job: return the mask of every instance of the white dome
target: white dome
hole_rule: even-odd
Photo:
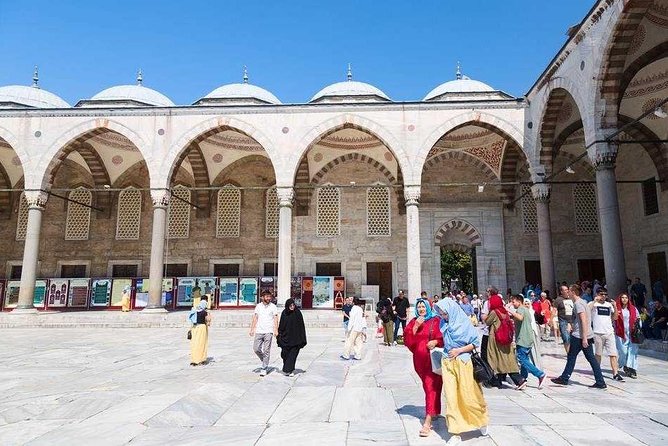
[[[33,86],[12,85],[8,86],[0,87],[0,108],[68,108],[71,106],[58,96],[45,90]]]
[[[356,100],[385,101],[390,101],[389,97],[379,89],[369,84],[356,81],[349,80],[329,85],[315,94],[309,102],[319,102],[327,98],[338,98],[339,101],[346,98],[359,98]]]
[[[217,103],[221,102],[235,104],[259,104],[281,104],[281,102],[277,97],[267,90],[252,84],[246,83],[234,83],[227,84],[217,88],[195,103],[197,105],[204,105],[212,103]]]
[[[106,89],[98,93],[88,100],[81,101],[77,106],[93,106],[97,103],[121,103],[115,105],[126,106],[130,106],[143,105],[165,107],[171,107],[175,105],[169,98],[155,90],[139,85],[121,85]]]
[[[438,86],[428,93],[423,100],[424,101],[434,100],[445,94],[472,93],[485,93],[496,92],[497,90],[482,82],[476,80],[470,79],[463,75],[463,78],[446,82]]]

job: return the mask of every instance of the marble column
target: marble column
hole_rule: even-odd
[[[406,226],[407,242],[407,270],[408,288],[407,296],[412,303],[419,297],[422,290],[421,281],[421,262],[420,239],[419,210],[419,201],[421,190],[421,186],[404,186],[404,194],[406,209],[406,218],[407,222]]]
[[[164,251],[167,223],[167,214],[170,197],[169,189],[151,190],[151,196],[153,204],[153,221],[151,251],[149,279],[149,301],[143,312],[150,313],[161,313],[166,311],[162,304],[162,287],[164,263]]]
[[[285,301],[290,298],[291,284],[292,241],[292,210],[294,194],[294,189],[290,187],[278,187],[276,190],[278,198],[279,208],[279,229],[278,252],[278,272],[277,295],[277,301],[279,305],[284,305]]]
[[[34,294],[38,263],[40,235],[42,216],[48,196],[47,194],[41,191],[34,191],[25,190],[25,198],[28,204],[28,215],[20,284],[18,303],[16,309],[11,313],[32,313],[36,312],[33,303]]]
[[[550,290],[550,297],[556,297],[557,293],[553,249],[551,224],[549,204],[550,202],[550,187],[546,184],[534,184],[531,189],[532,194],[536,205],[538,232],[539,253],[542,285],[541,286],[542,290]]]
[[[615,169],[618,148],[617,144],[599,143],[590,148],[590,158],[596,171],[597,202],[599,213],[599,223],[601,235],[607,287],[610,296],[615,296],[619,293],[626,290],[626,280],[625,259],[621,227]]]

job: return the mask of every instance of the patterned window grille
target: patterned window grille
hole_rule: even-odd
[[[330,237],[340,235],[340,192],[339,188],[333,187],[324,187],[318,189],[317,196],[317,236],[322,237]]]
[[[522,192],[524,195],[521,200],[522,218],[524,233],[537,233],[538,229],[536,205],[535,201],[531,192],[531,188],[527,185],[522,185]]]
[[[68,206],[66,222],[65,240],[88,240],[89,236],[91,208],[87,206],[91,206],[92,202],[92,195],[90,191],[81,187],[70,192],[68,197],[71,201],[68,202]]]
[[[598,220],[596,190],[593,184],[576,184],[573,188],[573,202],[575,217],[575,225],[576,233],[581,234],[594,234],[599,233],[599,225]]]
[[[388,187],[372,187],[367,189],[367,236],[391,236],[391,231],[390,193]]]
[[[227,185],[219,190],[217,197],[217,213],[216,238],[240,237],[240,221],[241,199],[241,193],[239,189],[232,185]]]
[[[19,241],[25,240],[27,231],[28,211],[28,204],[24,193],[21,193],[17,223],[16,234],[16,240]]]
[[[131,187],[120,192],[118,200],[116,240],[138,240],[140,233],[141,212],[142,198],[141,191]]]
[[[279,234],[279,213],[278,198],[276,188],[269,188],[266,193],[265,204],[266,202],[265,211],[265,236],[268,238],[276,238]]]
[[[168,238],[172,239],[185,238],[189,238],[190,217],[191,207],[189,203],[191,202],[191,191],[187,188],[183,186],[177,186],[172,189],[172,195],[169,202],[168,223]]]

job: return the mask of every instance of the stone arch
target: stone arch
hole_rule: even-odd
[[[305,216],[309,214],[311,190],[306,187],[299,187],[295,189],[295,216]],[[311,176],[310,173],[308,159],[305,153],[299,164],[295,178],[295,186],[305,186],[309,185]]]
[[[183,161],[187,158],[190,164],[193,174],[195,188],[208,188],[210,185],[208,170],[205,159],[199,144],[192,142],[188,148],[182,152],[177,161],[176,165],[180,166]],[[206,218],[210,215],[211,191],[204,189],[199,189],[194,191],[194,203],[197,207],[196,217],[201,218]],[[174,176],[176,171],[171,174]]]
[[[651,159],[654,165],[660,180],[664,180],[661,184],[661,190],[668,190],[668,153],[665,143],[644,142],[640,144],[645,150]],[[626,128],[623,132],[635,140],[656,141],[660,139],[653,131],[640,122],[638,122],[633,125]],[[624,125],[633,121],[630,117],[619,115],[620,124]]]
[[[445,244],[439,246],[446,251],[455,251],[463,253],[470,254],[472,248],[463,244],[459,243],[449,243]]]
[[[523,153],[518,145],[513,141],[509,141],[504,152],[503,157],[500,174],[500,180],[504,183],[509,183],[517,181],[518,166],[528,164],[524,156],[524,163],[520,163],[523,159]],[[512,208],[517,189],[515,184],[501,184],[500,191],[501,199],[505,206]]]
[[[8,191],[0,191],[0,219],[6,220],[11,218],[12,202],[12,192]],[[0,162],[0,189],[11,189],[12,185],[8,174],[3,165]]]
[[[485,177],[490,181],[494,181],[499,179],[496,173],[486,164],[478,158],[464,151],[452,150],[448,150],[436,156],[431,158],[424,163],[423,171],[438,165],[449,159],[454,159],[462,161],[475,168],[479,168]]]
[[[294,181],[300,162],[309,150],[322,139],[335,132],[347,128],[353,128],[366,133],[375,137],[382,142],[389,151],[393,154],[397,161],[400,175],[405,176],[407,172],[411,173],[411,165],[405,152],[403,146],[395,136],[385,127],[369,119],[353,114],[342,114],[323,122],[313,127],[307,134],[303,136],[298,144],[298,149],[291,156],[286,166],[286,178],[290,178]]]
[[[175,143],[171,145],[168,152],[165,156],[159,171],[161,172],[160,178],[156,178],[152,187],[166,187],[167,185],[158,182],[171,178],[174,171],[178,165],[177,159],[194,143],[197,143],[220,131],[229,130],[241,133],[251,138],[261,145],[263,149],[267,154],[276,174],[281,170],[282,166],[280,154],[272,141],[263,133],[258,129],[250,124],[236,118],[224,117],[216,117],[200,123],[188,130],[177,139]]]
[[[235,182],[233,182],[227,178],[231,172],[240,167],[251,162],[259,161],[267,163],[272,161],[265,156],[259,155],[249,155],[235,161],[231,163],[222,170],[221,171],[212,182],[212,186],[220,186],[225,185],[222,183],[228,183],[233,184],[238,187],[243,187]],[[270,186],[276,183],[275,182],[271,182]]]
[[[495,116],[476,110],[463,113],[454,117],[447,121],[431,132],[429,136],[420,144],[420,148],[417,154],[413,174],[413,179],[419,181],[421,178],[423,167],[429,152],[440,139],[447,134],[457,129],[468,125],[472,125],[491,130],[498,134],[515,142],[518,147],[522,147],[522,143],[528,135],[524,135],[522,131],[506,121]]]
[[[436,233],[435,238],[435,246],[446,246],[445,239],[446,234],[450,231],[458,231],[464,234],[468,239],[472,247],[482,245],[482,238],[478,230],[472,225],[466,221],[461,219],[453,219],[443,224]]]
[[[14,134],[4,127],[0,126],[0,138],[4,140],[12,149],[15,152],[19,159],[22,167],[27,166],[29,161],[30,161],[31,157],[23,148],[20,144],[18,138]]]

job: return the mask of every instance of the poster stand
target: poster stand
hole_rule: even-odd
[[[110,303],[112,280],[110,279],[93,279],[91,287],[90,307],[109,307]]]
[[[69,284],[68,307],[71,308],[88,308],[90,287],[90,279],[86,278],[79,278],[77,279],[70,279]]]
[[[46,308],[61,308],[66,307],[68,298],[69,284],[69,279],[55,278],[49,280],[48,288],[45,287],[46,299]],[[36,294],[37,292],[37,284],[36,286]]]

